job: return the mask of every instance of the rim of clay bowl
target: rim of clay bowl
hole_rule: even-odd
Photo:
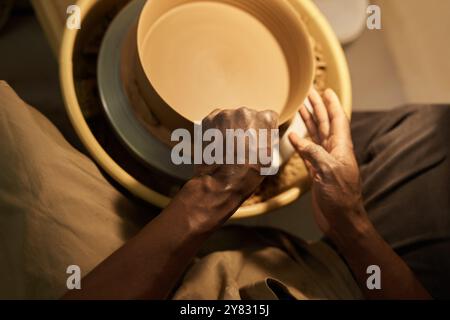
[[[283,53],[288,68],[289,80],[289,87],[287,99],[284,107],[280,113],[279,125],[283,126],[292,120],[306,97],[313,83],[315,74],[316,64],[313,45],[306,25],[293,7],[289,2],[279,1],[260,2],[259,0],[211,0],[209,2],[231,7],[250,15],[266,27],[268,32],[272,33]],[[188,108],[178,105],[172,105],[166,100],[170,95],[161,95],[152,76],[151,66],[143,66],[144,54],[148,48],[144,45],[153,28],[157,25],[161,18],[178,9],[199,2],[195,0],[167,0],[163,5],[150,1],[146,2],[138,19],[137,30],[137,56],[136,63],[137,85],[140,89],[143,99],[157,119],[166,127],[172,130],[182,127],[189,129],[193,126],[195,121],[200,121],[187,113]]]
[[[73,73],[73,53],[78,30],[70,30],[65,27],[59,56],[60,68],[60,79],[64,102],[70,120],[78,136],[94,160],[115,180],[136,196],[154,205],[162,208],[168,205],[170,198],[149,188],[138,181],[117,164],[96,140],[83,115],[76,94]],[[334,64],[338,74],[338,91],[343,107],[349,117],[351,112],[351,85],[348,67],[343,51],[334,33],[325,18],[310,0],[288,0],[300,12],[309,12],[308,17],[314,17],[316,28],[321,31],[322,37],[326,39],[331,50],[332,60],[330,64]],[[261,203],[239,208],[232,218],[244,218],[263,214],[275,209],[289,204],[296,200],[307,187],[307,182],[302,186],[295,186]],[[83,19],[97,2],[93,0],[80,0],[76,3],[81,9]]]

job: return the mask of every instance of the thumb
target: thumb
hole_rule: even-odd
[[[320,146],[306,139],[300,138],[296,133],[291,133],[289,136],[290,141],[294,148],[301,157],[306,161],[308,161],[317,172],[323,172],[327,164],[330,159],[330,155]]]

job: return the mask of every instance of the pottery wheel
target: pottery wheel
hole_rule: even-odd
[[[118,0],[113,3],[105,0],[88,2],[87,0],[81,3],[86,13],[83,24],[83,30],[75,34],[69,33],[64,37],[61,51],[62,71],[61,79],[68,112],[72,122],[89,152],[111,177],[119,182],[134,194],[159,206],[164,206],[177,191],[184,182],[147,165],[132,155],[129,148],[124,147],[123,142],[105,115],[99,94],[97,69],[100,46],[111,23],[130,2],[126,0]],[[336,39],[326,21],[311,3],[301,0],[287,0],[302,13],[302,18],[315,37],[322,42],[315,42],[317,65],[315,83],[319,90],[329,86],[335,89],[343,101],[343,105],[347,114],[351,114],[351,94],[349,74],[343,53]],[[306,189],[309,182],[305,168],[301,159],[295,154],[277,175],[266,180],[261,188],[234,216],[239,217],[249,216],[263,213],[286,204],[294,200]],[[331,71],[328,75],[327,58],[331,64]],[[109,67],[114,68],[112,63]],[[118,51],[117,46],[114,51]]]

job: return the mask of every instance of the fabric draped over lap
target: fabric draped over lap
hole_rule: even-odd
[[[122,245],[149,220],[153,211],[126,198],[107,181],[92,160],[73,148],[53,125],[38,111],[21,100],[5,82],[0,82],[0,298],[54,299],[60,297],[67,289],[67,268],[71,265],[80,266],[82,277]],[[360,293],[350,273],[338,256],[324,242],[311,245],[272,229],[263,230],[238,227],[223,229],[213,236],[193,263],[173,295],[174,299],[264,299],[287,298],[309,299],[338,298],[361,298]]]

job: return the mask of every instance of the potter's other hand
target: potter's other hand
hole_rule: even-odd
[[[259,153],[255,150],[261,148],[260,152],[266,152],[267,155],[271,155],[271,141],[267,140],[265,144],[261,144],[258,138],[260,129],[265,129],[269,138],[271,129],[277,129],[278,115],[272,111],[264,111],[260,112],[246,108],[240,108],[235,110],[215,110],[203,120],[202,125],[204,135],[210,129],[217,129],[221,132],[224,142],[223,147],[222,164],[215,162],[211,164],[204,163],[196,166],[196,171],[197,175],[210,177],[226,190],[240,195],[243,201],[252,194],[265,177],[261,175],[260,169],[264,165],[260,163]],[[234,148],[227,147],[227,130],[233,129],[234,134],[239,134],[239,130],[244,133],[248,133],[253,132],[252,138],[256,139],[254,144],[247,143],[251,140],[246,136],[245,150],[245,154],[240,157],[237,152],[239,144],[237,138],[235,138]],[[249,155],[256,156],[256,161],[250,161]],[[207,146],[209,142],[204,143]]]
[[[322,98],[317,91],[312,90],[309,97],[315,113],[311,114],[305,106],[301,107],[300,112],[312,140],[299,138],[295,133],[290,135],[291,142],[296,150],[305,162],[313,179],[312,191],[313,197],[313,205],[316,222],[324,234],[338,243],[341,235],[352,231],[356,229],[361,230],[367,225],[368,219],[363,207],[360,175],[356,159],[354,154],[349,123],[336,94],[329,88]]]

